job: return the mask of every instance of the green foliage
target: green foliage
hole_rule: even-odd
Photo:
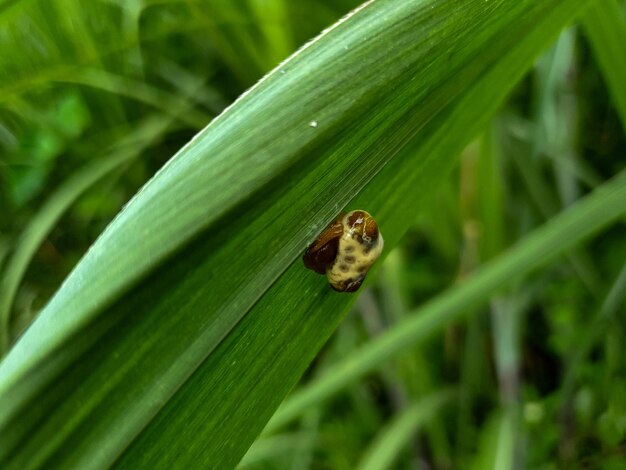
[[[625,108],[622,85],[626,80],[621,47],[625,26],[622,3],[585,0],[379,0],[367,3],[257,81],[290,53],[355,6],[357,2],[285,1],[80,2],[31,0],[0,5],[0,231],[0,331],[6,356],[0,366],[0,460],[2,468],[144,468],[235,467],[272,468],[404,468],[423,460],[436,468],[503,468],[552,464],[612,465],[626,439],[622,353],[626,246],[623,242],[626,176],[611,177],[623,169]],[[305,270],[299,259],[307,244],[344,208],[364,208],[375,215],[385,236],[387,259],[376,266],[360,296],[332,293],[323,278]],[[585,35],[564,27],[580,17]],[[275,411],[304,373],[304,383]]]

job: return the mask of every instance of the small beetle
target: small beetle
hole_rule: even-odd
[[[380,255],[383,249],[384,241],[377,224],[370,214],[361,210],[357,210],[347,213],[341,213],[319,236],[308,248],[303,256],[303,260],[306,267],[315,271],[320,274],[326,274],[331,287],[335,290],[341,292],[355,292],[361,285],[369,269]]]

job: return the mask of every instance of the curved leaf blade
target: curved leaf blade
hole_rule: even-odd
[[[440,181],[454,162],[454,152],[464,142],[445,142],[446,132],[457,126],[473,128],[486,118],[480,109],[493,109],[539,51],[585,1],[411,2],[388,0],[370,4],[282,65],[197,137],[139,193],[95,245],[0,368],[0,397],[11,405],[0,411],[0,433],[4,439],[0,453],[12,465],[108,465],[137,437],[118,464],[185,465],[182,457],[228,466],[235,463],[338,322],[350,299],[327,291],[323,281],[294,265],[252,312],[258,321],[260,313],[280,315],[256,330],[248,322],[250,315],[228,334],[330,218],[361,190],[359,201],[374,204],[383,187],[390,200],[378,203],[386,233],[396,242],[406,227],[415,205],[403,199],[416,193],[415,183],[425,183],[423,191]],[[230,401],[219,414],[190,416],[203,398],[224,396],[223,385],[237,388],[236,400],[246,400],[243,408]],[[497,63],[497,87],[491,95],[485,86],[464,102],[475,108],[455,118],[457,98]],[[254,373],[278,366],[272,352],[282,360],[290,353],[296,362],[286,376],[260,383]],[[397,153],[420,130],[420,152]],[[242,361],[236,369],[231,358],[248,359],[255,369],[243,379]],[[301,348],[286,339],[301,338],[304,331],[314,334]],[[251,345],[268,336],[260,357]],[[224,428],[219,418],[235,413],[238,418]],[[277,389],[272,396],[259,399],[267,386]],[[226,366],[233,375],[220,384]],[[515,50],[514,60],[497,62]],[[182,438],[192,431],[197,433],[191,442]],[[480,103],[487,97],[495,97],[495,103]],[[254,394],[240,388],[252,385]],[[172,445],[163,455],[164,442]],[[280,332],[281,342],[271,336]]]

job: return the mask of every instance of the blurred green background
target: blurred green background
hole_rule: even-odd
[[[165,162],[226,106],[294,50],[360,3],[356,1],[271,0],[223,1],[166,0],[34,1],[0,2],[0,273],[8,301],[12,341],[28,325],[95,239],[129,199]],[[626,307],[626,225],[622,222],[560,261],[496,297],[476,316],[418,347],[320,407],[310,410],[287,434],[260,440],[245,460],[254,468],[353,468],[381,429],[404,424],[389,419],[419,398],[431,397],[433,420],[423,411],[403,425],[419,430],[393,466],[399,468],[496,468],[506,448],[521,468],[626,468]],[[303,378],[307,381],[402,318],[406,313],[457,282],[626,166],[626,137],[583,27],[567,29],[539,60],[489,126],[465,149],[452,176],[419,212],[402,245],[389,255],[342,325]],[[38,240],[33,255],[14,263],[15,253],[27,253],[31,240]],[[511,445],[502,444],[503,436],[511,436]]]

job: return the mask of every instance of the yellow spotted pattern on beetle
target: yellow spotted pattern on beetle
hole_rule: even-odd
[[[381,254],[384,246],[384,241],[377,224],[371,215],[364,211],[358,210],[341,215],[332,223],[325,230],[307,250],[303,258],[305,266],[321,274],[325,273],[332,288],[340,292],[354,292],[360,287],[368,271]]]

